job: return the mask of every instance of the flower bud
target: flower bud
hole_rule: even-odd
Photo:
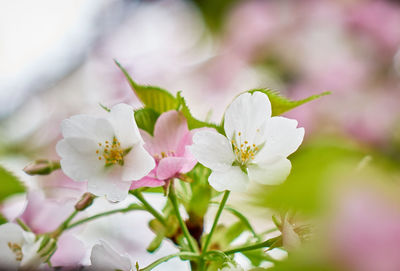
[[[91,205],[95,197],[96,196],[88,192],[86,193],[84,193],[81,199],[75,204],[75,208],[77,211],[81,211],[85,209]]]
[[[44,159],[39,159],[34,161],[29,164],[22,170],[29,175],[47,175],[56,170],[60,169],[60,162],[58,161],[52,161]]]

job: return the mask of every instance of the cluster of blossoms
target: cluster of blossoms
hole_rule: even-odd
[[[154,137],[143,131],[139,130],[135,121],[133,108],[124,104],[114,106],[104,119],[83,115],[74,116],[62,122],[62,131],[64,138],[57,145],[57,152],[62,157],[61,166],[64,172],[75,181],[88,181],[88,191],[99,196],[105,195],[110,201],[119,201],[124,199],[130,189],[146,186],[151,187],[163,185],[169,180],[191,170],[198,161],[212,170],[209,180],[210,185],[218,191],[244,191],[250,179],[263,184],[277,184],[285,180],[291,170],[291,162],[286,158],[298,148],[304,138],[304,128],[297,128],[297,121],[282,117],[271,117],[271,105],[267,95],[261,92],[245,93],[236,98],[226,111],[224,121],[225,136],[211,129],[201,129],[194,133],[192,145],[192,133],[188,129],[184,116],[176,111],[170,111],[161,115],[155,124]]]
[[[183,113],[175,110],[165,112],[159,116],[154,126],[153,136],[139,128],[135,120],[134,110],[131,106],[124,104],[115,105],[102,116],[77,115],[63,121],[61,127],[63,139],[58,142],[56,149],[61,158],[60,163],[62,171],[73,180],[79,182],[87,182],[87,191],[97,196],[104,196],[111,202],[123,201],[130,191],[142,187],[152,187],[163,186],[167,188],[174,178],[184,179],[184,174],[192,170],[198,162],[212,171],[208,179],[209,184],[217,191],[244,191],[251,180],[263,184],[277,184],[285,180],[291,170],[291,164],[287,157],[297,149],[303,140],[304,128],[297,128],[297,121],[281,117],[272,117],[271,104],[266,94],[257,91],[253,93],[247,92],[238,96],[226,110],[224,118],[224,135],[210,128],[204,128],[189,130],[186,118]],[[54,243],[60,234],[57,229],[50,234],[51,242],[24,230],[15,224],[8,223],[0,227],[0,262],[7,267],[36,268],[50,257],[55,249]],[[91,259],[93,269],[134,270],[128,255],[121,255],[108,245],[103,242],[93,247]],[[230,264],[222,270],[242,270]]]

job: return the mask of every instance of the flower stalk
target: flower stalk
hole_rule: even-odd
[[[184,235],[187,240],[189,247],[192,252],[199,252],[199,250],[196,242],[194,238],[190,234],[185,222],[183,220],[179,210],[179,206],[176,195],[175,188],[173,183],[172,181],[170,188],[169,197],[173,206],[176,215],[178,219],[179,223]]]
[[[167,224],[164,217],[155,209],[151,206],[149,202],[143,197],[142,193],[138,190],[131,190],[130,193],[131,194],[137,198],[143,205],[145,209],[151,213],[162,225],[167,226]]]

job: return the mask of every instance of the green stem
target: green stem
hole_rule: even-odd
[[[29,228],[30,227],[26,225],[21,219],[17,218],[16,221],[21,227],[24,231],[31,232],[33,231]]]
[[[94,215],[77,221],[71,224],[66,228],[69,229],[70,229],[85,223],[99,218],[117,213],[124,213],[135,210],[146,210],[145,208],[141,206],[135,205],[134,207],[130,206],[126,208],[124,208],[112,210]]]
[[[139,271],[149,271],[151,270],[160,264],[169,260],[175,257],[183,257],[194,258],[198,258],[199,256],[199,255],[194,253],[188,252],[180,252],[182,253],[178,253],[165,256],[159,259],[147,266],[143,268],[139,269]]]
[[[258,243],[252,245],[242,246],[229,250],[223,252],[227,255],[245,251],[258,249],[260,248],[269,247],[277,241],[280,236],[274,238],[272,238],[268,240]]]
[[[248,228],[253,235],[253,236],[257,238],[257,234],[247,218],[240,212],[235,209],[231,207],[226,206],[225,209],[229,211],[234,215],[240,219]]]
[[[51,237],[55,239],[56,239],[62,234],[65,229],[67,229],[69,224],[72,220],[78,213],[77,209],[76,211],[75,209],[74,212],[63,222],[61,224],[52,234],[51,232]]]
[[[133,190],[129,192],[136,197],[143,205],[146,209],[148,211],[161,223],[165,226],[168,226],[164,218],[157,210],[153,208],[143,196],[141,192],[137,190]]]
[[[179,223],[185,237],[192,252],[198,252],[198,248],[196,243],[194,239],[189,232],[188,228],[187,228],[186,224],[182,218],[179,210],[179,206],[176,195],[175,188],[173,183],[171,183],[169,194],[169,197],[173,206],[175,212]]]
[[[209,245],[213,234],[216,227],[218,223],[218,221],[226,203],[230,193],[230,191],[225,191],[223,197],[216,214],[214,220],[212,227],[209,234],[207,235],[202,251],[204,254],[207,250],[208,246]]]

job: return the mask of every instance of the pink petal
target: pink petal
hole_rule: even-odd
[[[161,180],[166,180],[176,176],[176,174],[181,172],[182,168],[184,167],[186,163],[186,159],[185,158],[177,157],[166,157],[160,161],[158,166],[157,169],[157,178]]]
[[[27,197],[28,200],[26,208],[24,212],[20,217],[35,233],[43,233],[52,231],[56,229],[62,221],[64,221],[68,216],[74,209],[74,201],[69,201],[61,203],[51,199],[46,199],[42,193],[38,191],[30,191]]]
[[[185,152],[183,156],[184,160],[185,158],[185,163],[180,171],[180,173],[186,173],[192,170],[197,163],[197,161],[190,151],[189,148],[189,146],[185,146]]]
[[[62,234],[58,240],[57,245],[57,249],[51,258],[51,262],[53,266],[77,267],[81,262],[85,254],[85,247],[83,243],[71,234]]]
[[[155,170],[153,170],[149,175],[137,181],[133,181],[131,185],[130,190],[133,190],[142,187],[156,187],[161,186],[165,184],[165,182],[156,178],[155,175]]]
[[[150,134],[145,131],[141,129],[140,128],[140,133],[145,143],[143,146],[150,154],[154,156],[155,155],[160,153],[160,151],[154,139]]]
[[[180,113],[174,110],[162,114],[158,119],[155,125],[154,136],[155,142],[159,150],[165,152],[165,153],[172,152],[176,153],[180,145],[182,140],[186,135],[189,131],[185,117]]]

